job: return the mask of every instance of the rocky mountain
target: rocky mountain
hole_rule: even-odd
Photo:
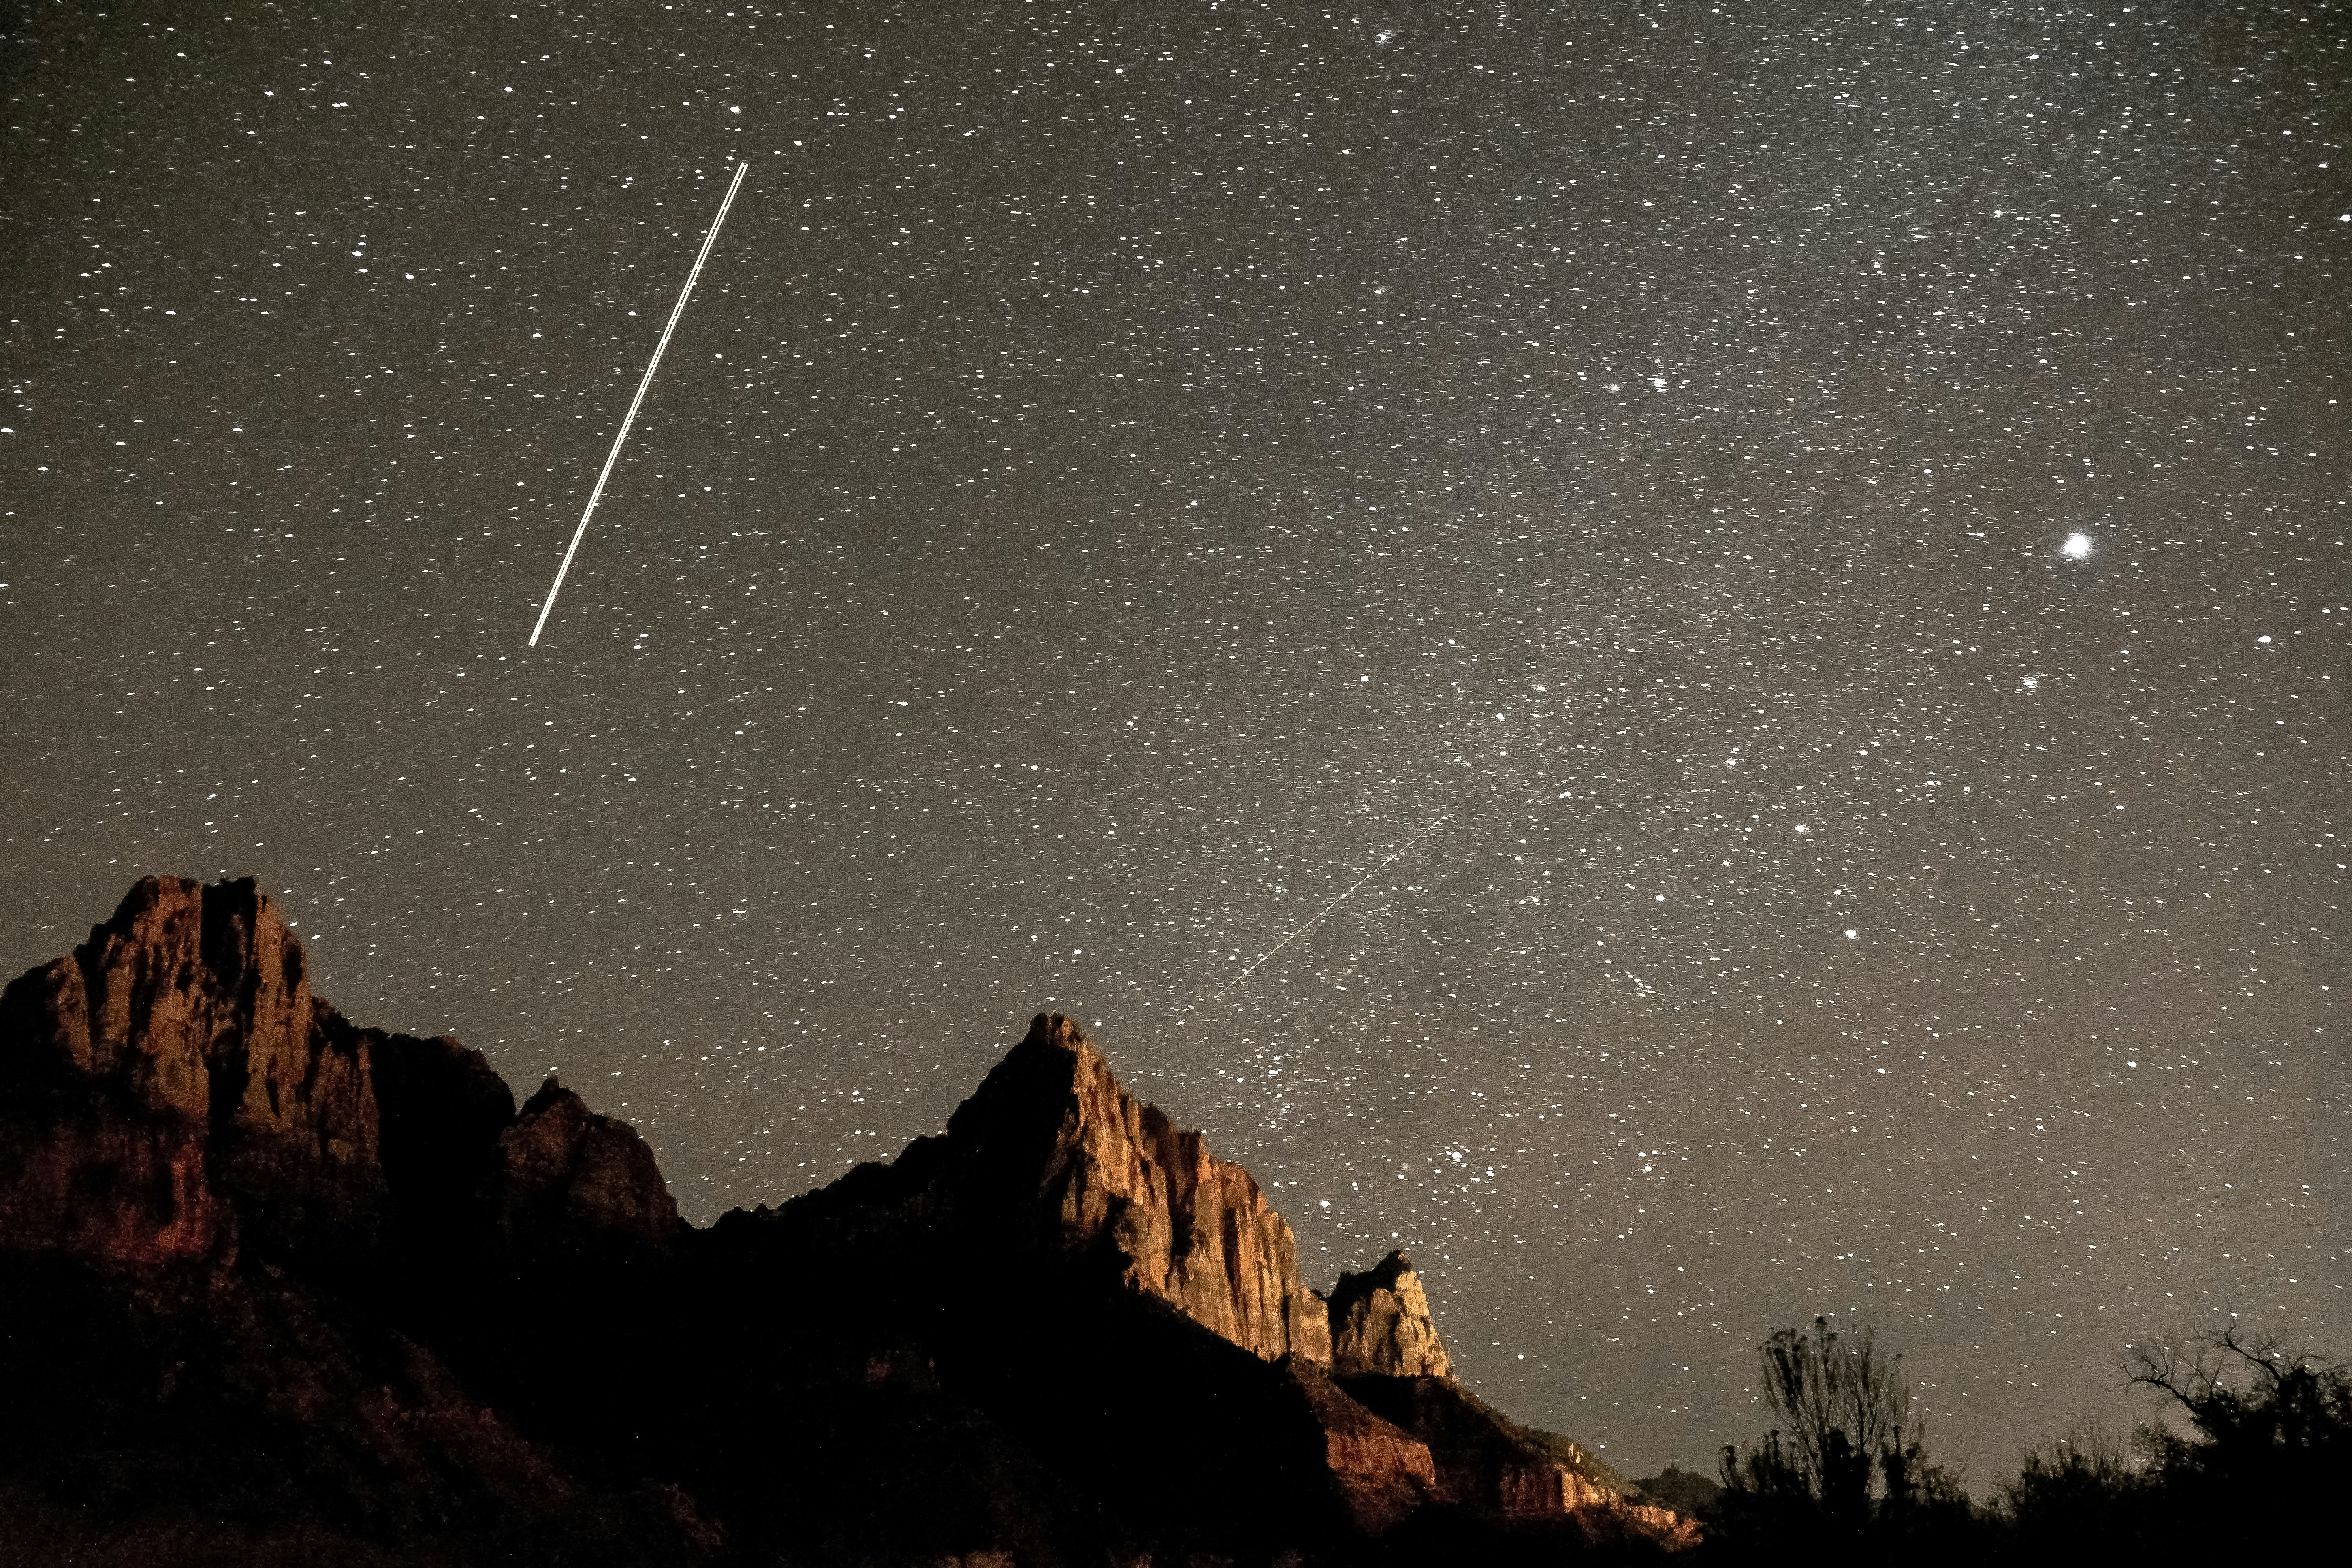
[[[1402,1251],[1391,1252],[1376,1268],[1360,1274],[1343,1274],[1327,1303],[1334,1369],[1343,1374],[1452,1379],[1451,1363],[1434,1327],[1425,1292]]]
[[[20,976],[0,1003],[0,1561],[935,1564],[1553,1561],[1565,1552],[1652,1555],[1692,1543],[1694,1530],[1566,1439],[1513,1424],[1456,1384],[1423,1286],[1401,1253],[1318,1295],[1300,1279],[1292,1233],[1249,1173],[1129,1094],[1070,1020],[1042,1016],[938,1134],[817,1191],[698,1228],[682,1222],[647,1146],[551,1079],[520,1106],[480,1056],[454,1042],[359,1029],[312,993],[303,949],[254,884],[149,879],[74,953]]]
[[[954,1114],[943,1136],[919,1139],[888,1166],[873,1166],[793,1204],[778,1222],[795,1233],[930,1251],[957,1241],[1057,1260],[1099,1259],[1117,1287],[1164,1302],[1228,1342],[1269,1362],[1294,1354],[1320,1365],[1331,1361],[1326,1305],[1298,1278],[1293,1234],[1245,1169],[1211,1156],[1200,1134],[1178,1130],[1159,1109],[1139,1101],[1118,1084],[1100,1053],[1067,1018],[1044,1016]]]

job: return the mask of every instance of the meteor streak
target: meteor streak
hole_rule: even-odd
[[[681,316],[738,189],[749,170],[747,159],[740,164],[657,343],[599,475],[527,645],[535,647],[604,489],[656,373],[660,359]]]
[[[1210,999],[1212,1003],[1219,1000],[1293,941],[1416,845],[1448,818],[1442,813],[1371,870],[1359,879],[1249,965]]]

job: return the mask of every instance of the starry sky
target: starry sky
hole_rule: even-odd
[[[68,949],[144,872],[259,877],[310,943],[320,990],[361,1023],[460,1036],[525,1092],[550,1070],[646,1132],[691,1218],[793,1194],[933,1129],[1042,1008],[1078,1016],[1126,1079],[1266,1184],[1316,1283],[1409,1247],[1465,1379],[1517,1418],[1572,1433],[1637,1475],[1759,1432],[1754,1345],[1819,1311],[1870,1318],[1907,1354],[1935,1448],[1979,1487],[2084,1413],[2127,1424],[2123,1343],[2225,1312],[2352,1354],[2352,1078],[2341,1041],[2352,556],[2346,415],[2352,7],[2342,4],[1432,4],[374,5],[19,3],[0,39],[0,956],[11,973]],[[524,638],[735,160],[752,165],[538,647]]]

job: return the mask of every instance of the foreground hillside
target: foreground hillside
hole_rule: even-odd
[[[551,1079],[521,1105],[479,1055],[457,1043],[358,1028],[310,992],[304,951],[254,884],[147,879],[76,952],[24,974],[0,994],[0,1405],[19,1415],[0,1426],[0,1557],[20,1562],[1018,1564],[1552,1561],[1563,1556],[1651,1556],[1691,1544],[1695,1531],[1565,1438],[1517,1426],[1460,1387],[1409,1261],[1394,1254],[1319,1294],[1299,1279],[1291,1231],[1248,1173],[1128,1093],[1072,1022],[1042,1016],[936,1135],[816,1192],[698,1228],[680,1221],[647,1146]]]

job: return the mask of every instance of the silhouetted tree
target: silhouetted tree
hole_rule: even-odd
[[[2021,1456],[2019,1472],[2000,1487],[1997,1500],[2010,1544],[2035,1560],[2081,1554],[2120,1555],[2124,1547],[2145,1539],[2149,1520],[2146,1504],[2153,1484],[2145,1466],[2135,1462],[2121,1437],[2095,1420],[2085,1420],[2065,1436],[2030,1448]]]
[[[2242,1499],[2259,1489],[2272,1495],[2311,1496],[2305,1489],[2336,1481],[2352,1463],[2352,1367],[2288,1352],[2283,1336],[2253,1332],[2228,1324],[2188,1339],[2135,1346],[2126,1356],[2131,1382],[2152,1390],[2187,1418],[2193,1431],[2186,1436],[2160,1425],[2142,1428],[2142,1441],[2168,1485]]]
[[[1782,1330],[1760,1347],[1761,1391],[1776,1426],[1746,1451],[1727,1447],[1720,1464],[1725,1490],[1717,1506],[1714,1535],[1726,1553],[1835,1555],[1871,1543],[1893,1544],[1906,1537],[1958,1551],[1960,1536],[1971,1533],[1973,1512],[1958,1483],[1928,1459],[1900,1357],[1880,1348],[1872,1324],[1846,1332],[1818,1318],[1811,1330]]]
[[[2020,1562],[2099,1559],[2209,1563],[2222,1554],[2284,1547],[2315,1526],[2312,1502],[2330,1497],[2352,1461],[2352,1369],[2285,1350],[2284,1339],[2225,1324],[2202,1333],[2134,1346],[2126,1355],[2129,1382],[2151,1390],[2188,1429],[2158,1420],[2137,1428],[2130,1457],[2114,1436],[2095,1427],[2029,1451],[2000,1497],[2006,1557]]]
[[[2205,1332],[2133,1347],[2125,1357],[2128,1382],[2153,1391],[2173,1418],[2142,1425],[2127,1445],[2094,1421],[2026,1452],[1987,1510],[1973,1507],[1953,1478],[1928,1458],[1899,1358],[1882,1350],[1871,1327],[1838,1331],[1818,1319],[1810,1331],[1782,1331],[1760,1347],[1761,1392],[1776,1425],[1759,1443],[1721,1451],[1722,1494],[1706,1512],[1706,1556],[1733,1562],[2076,1563],[2115,1561],[2207,1565],[2227,1555],[2283,1554],[2327,1525],[2327,1503],[2352,1466],[2352,1366],[2288,1351],[2284,1339],[2225,1324]]]

